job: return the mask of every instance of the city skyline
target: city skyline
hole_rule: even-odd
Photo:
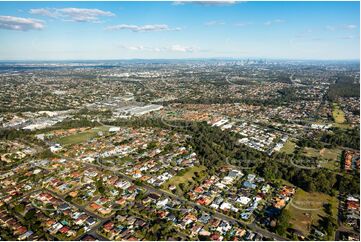
[[[238,2],[231,1],[223,3],[200,2],[196,3],[186,2],[22,2],[0,2],[0,60],[62,60],[147,59],[257,58],[279,59],[359,60],[359,6],[359,2]]]

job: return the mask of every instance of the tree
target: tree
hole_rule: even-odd
[[[25,214],[24,218],[27,220],[31,220],[35,218],[36,210],[35,209],[31,209]]]
[[[319,221],[319,225],[321,230],[327,233],[328,237],[330,237],[333,233],[335,230],[336,226],[336,222],[334,218],[332,216],[328,215],[329,216],[321,217],[321,219]]]
[[[333,214],[332,209],[332,205],[329,203],[324,204],[324,210],[326,214],[332,216],[332,212]]]
[[[290,224],[289,223],[290,215],[288,210],[284,209],[283,210],[278,218],[277,225],[275,229],[276,233],[282,236],[284,236],[286,233],[288,227],[289,229]]]

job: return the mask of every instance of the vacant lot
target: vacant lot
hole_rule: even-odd
[[[103,133],[109,130],[109,127],[105,126],[101,126],[93,128],[76,134],[74,134],[56,139],[55,142],[56,142],[64,146],[69,145],[76,144],[88,141],[90,139],[94,139],[92,138],[98,137],[98,132],[103,132]]]
[[[342,150],[337,148],[331,149],[324,148],[320,150],[312,148],[306,147],[305,147],[303,151],[303,153],[305,156],[318,158],[319,162],[319,166],[320,165],[325,168],[332,170],[338,170],[340,165],[341,155]]]
[[[332,213],[334,218],[337,219],[337,215],[338,201],[336,197],[332,197],[326,194],[322,193],[310,193],[306,192],[299,188],[291,202],[287,205],[286,209],[290,212],[290,222],[294,228],[302,232],[306,237],[309,233],[312,225],[318,225],[318,221],[321,217],[326,215],[324,210],[323,205],[329,203],[332,205]]]
[[[202,179],[203,175],[202,176],[202,171],[206,170],[206,167],[204,166],[193,166],[195,167],[188,168],[186,172],[183,175],[179,176],[177,175],[173,177],[165,183],[163,185],[164,188],[168,188],[168,187],[173,185],[177,187],[178,188],[180,184],[184,184],[189,183],[193,184],[194,182],[195,172],[197,172],[200,174],[200,178],[198,179]]]
[[[293,153],[295,149],[295,145],[296,145],[295,143],[289,140],[288,139],[280,151],[285,153],[287,154],[291,154]]]
[[[335,123],[340,124],[344,123],[346,121],[344,112],[341,109],[337,103],[333,103],[332,110],[333,120],[334,118]]]
[[[324,148],[320,150],[312,148],[306,147],[305,147],[303,151],[303,154],[310,157],[316,157],[320,159],[324,159],[328,160],[339,161],[340,159],[341,154],[341,150],[337,148],[331,149]]]

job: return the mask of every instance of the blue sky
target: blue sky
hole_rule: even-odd
[[[0,60],[47,60],[80,59],[118,59],[141,58],[203,58],[222,57],[245,58],[249,57],[303,59],[359,59],[360,17],[360,9],[359,2],[231,2],[223,4],[170,2],[0,2]]]

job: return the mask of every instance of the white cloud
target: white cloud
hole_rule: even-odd
[[[350,29],[356,29],[357,27],[357,25],[351,24],[347,25],[345,25],[344,28],[352,30]]]
[[[242,23],[236,23],[235,26],[240,27],[244,27],[252,24],[249,22],[244,22]]]
[[[124,46],[124,48],[135,51],[144,50],[145,49],[144,46]]]
[[[223,21],[213,20],[215,21],[210,21],[205,23],[206,26],[212,26],[219,25],[223,25],[226,23]]]
[[[246,2],[244,1],[230,1],[224,0],[226,1],[177,1],[173,2],[173,5],[183,5],[189,3],[197,4],[202,5],[210,6],[211,5],[220,5],[218,6],[227,5],[231,5],[243,2]]]
[[[354,39],[354,36],[350,35],[348,36],[344,36],[338,38],[340,39],[349,40]]]
[[[341,30],[352,30],[357,28],[357,25],[353,24],[346,24],[348,25],[343,25],[333,26],[329,25],[325,27],[326,29],[330,31]]]
[[[39,9],[30,9],[29,13],[34,14],[55,18],[61,19],[66,21],[83,22],[92,22],[96,23],[99,22],[99,18],[102,17],[111,17],[116,15],[112,12],[96,9],[74,8],[60,8],[62,9],[54,8],[49,9],[47,8],[41,8]]]
[[[266,26],[270,26],[274,24],[282,23],[286,22],[284,20],[280,19],[273,19],[275,20],[270,20],[264,23]]]
[[[140,45],[138,46],[127,46],[121,45],[122,48],[127,49],[133,51],[145,51],[156,52],[160,52],[163,51],[159,48],[153,47],[148,47]]]
[[[31,9],[30,8],[29,13],[32,14],[40,15],[50,17],[56,18],[54,17],[59,17],[59,14],[55,12],[57,11],[52,11],[48,9],[42,8],[38,9]]]
[[[122,48],[133,51],[137,51],[156,52],[180,52],[187,53],[194,52],[198,50],[198,48],[190,47],[176,44],[166,47],[149,47],[140,45],[136,46],[129,46],[121,45],[121,49]]]
[[[164,24],[143,25],[142,26],[136,25],[135,25],[122,24],[118,25],[110,26],[106,27],[106,30],[130,30],[134,32],[150,32],[169,31],[178,31],[182,29],[180,28],[170,28],[168,25]]]
[[[183,5],[186,3],[183,1],[175,1],[171,4],[174,5]]]
[[[299,38],[307,38],[311,37],[312,32],[313,33],[312,29],[307,29],[303,31],[295,35],[297,36],[294,37]]]
[[[336,28],[333,26],[328,25],[327,27],[326,25],[326,29],[330,31],[335,31]]]
[[[194,52],[195,50],[196,49],[192,47],[188,47],[179,45],[172,45],[169,49],[169,50],[177,52]]]
[[[34,29],[36,30],[40,30],[44,28],[44,22],[40,20],[28,18],[24,18],[11,16],[0,16],[0,29],[16,30],[21,31],[26,31]]]

